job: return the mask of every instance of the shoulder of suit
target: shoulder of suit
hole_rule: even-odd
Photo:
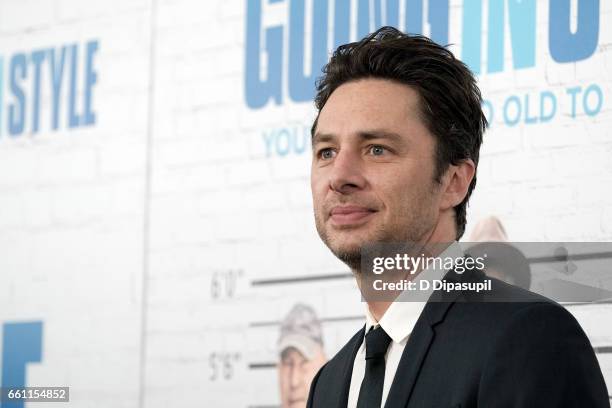
[[[473,274],[468,279],[480,281],[486,279],[491,279],[491,291],[485,294],[464,293],[462,297],[466,303],[479,304],[479,308],[469,308],[472,313],[477,309],[483,312],[481,317],[495,321],[498,328],[508,325],[518,325],[526,328],[541,325],[543,321],[547,321],[548,331],[552,333],[562,330],[568,329],[582,336],[583,332],[577,320],[564,306],[549,298],[510,284],[495,278],[491,278],[480,272]],[[553,320],[556,324],[550,324]]]
[[[556,302],[544,296],[535,293],[486,275],[481,270],[474,270],[473,273],[468,274],[458,277],[457,281],[470,282],[485,282],[487,279],[491,281],[491,291],[474,292],[467,290],[462,292],[462,300],[473,301],[496,302],[523,303],[549,303],[559,305]]]
[[[523,311],[530,315],[532,309],[537,308],[537,314],[544,313],[553,313],[559,316],[565,316],[568,320],[573,320],[573,316],[561,305],[551,299],[485,275],[480,270],[457,278],[463,282],[481,282],[485,280],[491,280],[491,290],[479,292],[465,290],[456,298],[447,314],[453,319],[458,319],[464,324],[474,323],[488,328],[495,331],[500,330],[507,323],[523,316]]]

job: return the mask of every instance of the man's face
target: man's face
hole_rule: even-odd
[[[323,351],[319,350],[316,356],[311,360],[306,359],[297,349],[291,347],[282,352],[279,368],[279,379],[281,402],[282,408],[305,408],[311,383],[314,377],[318,371],[326,362]]]
[[[440,188],[434,177],[435,140],[419,116],[419,94],[408,86],[383,79],[364,79],[343,84],[334,91],[321,111],[313,140],[313,153],[311,180],[316,227],[321,238],[336,256],[353,268],[358,268],[360,247],[375,242],[426,242],[435,227],[439,217]]]

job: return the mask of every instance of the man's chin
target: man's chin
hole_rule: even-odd
[[[336,230],[328,227],[329,228],[321,229],[317,228],[320,236],[326,245],[334,255],[353,270],[359,270],[361,265],[361,252],[364,245],[368,245],[377,241],[371,234],[365,231],[347,230]]]
[[[360,234],[347,232],[347,233],[332,234],[329,247],[335,253],[358,253],[365,247],[379,241],[373,237],[368,236],[369,234]]]
[[[361,245],[343,245],[335,247],[329,247],[334,255],[353,270],[357,270],[360,269],[361,263]]]

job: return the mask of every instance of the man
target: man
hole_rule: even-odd
[[[456,241],[464,234],[468,198],[475,186],[479,152],[486,121],[481,109],[481,96],[471,72],[446,49],[421,36],[408,36],[391,27],[384,27],[359,42],[338,47],[318,83],[315,102],[319,112],[312,128],[313,154],[311,180],[316,227],[321,238],[331,251],[351,268],[363,292],[368,280],[363,278],[361,249],[373,243],[406,242],[408,246],[423,247],[446,243],[446,248],[433,254],[459,260],[464,259]],[[590,343],[574,318],[561,305],[492,278],[492,288],[488,293],[435,291],[428,302],[397,302],[367,298],[366,324],[316,375],[309,391],[308,408],[360,407],[610,407],[606,387]],[[450,268],[434,267],[419,272],[458,283],[485,283],[485,274],[474,268],[460,275]]]
[[[282,322],[278,344],[280,359],[278,367],[279,385],[282,408],[302,408],[306,406],[309,388],[313,378],[322,365],[327,361],[323,348],[322,332],[320,322],[312,308],[303,304],[296,304]]]

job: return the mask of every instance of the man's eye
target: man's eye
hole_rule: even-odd
[[[371,146],[370,149],[371,154],[375,156],[379,156],[383,154],[386,150],[386,148],[382,146],[374,145],[376,146]]]
[[[333,150],[330,148],[325,148],[319,151],[319,157],[325,160],[327,160],[333,158]]]

